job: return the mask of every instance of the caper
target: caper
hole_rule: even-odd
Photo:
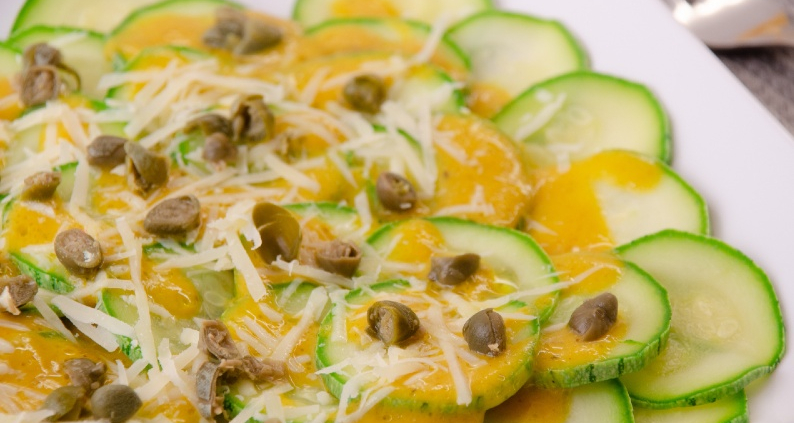
[[[241,369],[248,379],[256,383],[269,382],[283,378],[287,373],[287,367],[286,362],[267,358],[260,359],[250,356],[244,356],[241,361]]]
[[[402,212],[410,210],[415,206],[417,199],[416,193],[412,185],[406,178],[391,172],[383,172],[378,178],[376,184],[376,192],[379,199],[384,208],[393,211]]]
[[[470,277],[477,272],[480,262],[480,256],[476,254],[468,253],[451,257],[433,257],[431,260],[431,269],[428,275],[429,279],[444,285],[457,285],[465,281]]]
[[[24,189],[23,194],[26,199],[41,201],[51,199],[61,181],[61,176],[60,172],[44,171],[42,172],[38,172],[24,179]]]
[[[571,329],[581,337],[581,340],[587,342],[597,340],[605,335],[617,321],[618,303],[617,297],[610,293],[603,293],[596,297],[583,302],[579,307],[575,309],[570,318],[568,325]]]
[[[479,311],[467,320],[463,327],[463,336],[471,350],[483,354],[490,356],[496,356],[502,353],[506,348],[506,330],[502,316],[491,308]]]
[[[277,27],[255,19],[247,19],[244,25],[243,35],[239,43],[233,48],[233,53],[239,55],[244,55],[256,53],[276,46],[281,43],[283,36],[282,31]]]
[[[93,275],[101,265],[103,261],[103,257],[100,244],[92,237],[80,229],[74,228],[56,234],[54,242],[54,248],[56,256],[66,269],[75,275],[87,277]]]
[[[93,140],[87,147],[87,160],[90,165],[107,168],[112,168],[124,163],[126,157],[126,153],[124,146],[127,140],[120,137],[109,135],[100,135]]]
[[[166,158],[150,151],[136,142],[128,142],[124,144],[124,149],[127,155],[127,165],[129,178],[132,185],[145,193],[150,191],[164,184],[168,181],[168,162]]]
[[[204,147],[202,153],[202,158],[209,162],[234,162],[236,159],[238,151],[234,144],[230,141],[228,136],[220,132],[216,132],[206,137]]]
[[[196,390],[198,401],[198,411],[205,418],[210,419],[223,412],[223,396],[217,395],[217,385],[226,372],[236,376],[238,370],[236,367],[240,364],[239,360],[235,360],[229,361],[225,360],[219,363],[208,361],[203,364],[196,373]]]
[[[336,240],[323,244],[315,253],[315,259],[319,267],[324,270],[347,277],[352,277],[357,269],[361,261],[361,251],[353,244],[338,240]]]
[[[178,197],[164,200],[159,203],[146,214],[143,224],[145,230],[153,235],[164,236],[183,235],[196,228],[200,225],[200,214],[201,210],[199,201],[194,195],[186,195]]]
[[[89,359],[85,358],[68,359],[64,363],[64,370],[70,380],[71,385],[83,388],[87,393],[91,393],[103,385],[106,377],[106,365],[101,362],[96,363]]]
[[[202,39],[205,45],[209,47],[232,51],[243,37],[244,27],[247,18],[243,12],[237,9],[230,7],[221,7],[216,10],[216,24],[205,32]]]
[[[42,66],[46,65],[55,67],[69,74],[75,79],[76,85],[75,89],[80,91],[81,85],[81,80],[79,75],[75,70],[64,63],[62,54],[58,49],[45,43],[35,43],[26,48],[23,54],[23,65],[26,70],[34,66]]]
[[[20,97],[21,102],[27,107],[29,107],[43,104],[51,100],[57,99],[60,92],[61,86],[57,69],[53,66],[47,65],[35,65],[23,71],[22,78]]]
[[[233,140],[238,143],[247,142],[254,142],[265,141],[273,138],[275,129],[275,118],[272,112],[265,103],[261,95],[252,95],[239,98],[232,107],[232,128]]]
[[[397,302],[385,300],[386,301],[379,301],[370,306],[367,313],[367,318],[370,332],[372,333],[386,345],[392,345],[400,343],[413,336],[420,329],[420,322],[418,317],[409,307]]]
[[[286,261],[291,261],[297,258],[302,237],[300,224],[288,210],[268,202],[262,202],[255,206],[252,213],[253,222],[259,232],[262,242],[261,246],[256,250],[266,263],[270,264],[279,257]]]
[[[386,88],[383,80],[376,76],[367,74],[357,76],[348,82],[343,89],[343,95],[345,99],[353,109],[361,112],[374,114],[380,111],[381,106],[386,98]]]
[[[211,354],[218,359],[239,359],[241,355],[235,344],[227,327],[221,321],[215,320],[207,320],[202,323],[201,328],[199,345],[201,349]]]
[[[114,384],[103,386],[96,390],[91,397],[91,409],[94,416],[101,419],[107,419],[112,423],[121,423],[126,421],[133,417],[142,406],[142,402],[133,389],[126,385]]]
[[[191,132],[198,129],[206,136],[207,136],[217,133],[222,133],[228,137],[232,137],[231,121],[225,117],[216,113],[212,113],[200,116],[188,122],[188,123],[185,127],[185,132]]]
[[[23,306],[33,300],[38,291],[38,285],[32,278],[26,275],[21,275],[12,277],[0,277],[0,294],[8,293],[13,303],[13,307],[6,306],[7,310],[13,314],[17,315],[21,312],[17,309]]]
[[[85,389],[75,386],[63,386],[52,391],[45,399],[41,408],[52,411],[55,413],[46,419],[49,421],[74,420],[78,419],[85,403]]]

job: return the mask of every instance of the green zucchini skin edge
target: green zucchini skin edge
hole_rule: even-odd
[[[684,395],[664,401],[656,401],[631,394],[632,401],[639,406],[651,409],[661,409],[701,405],[711,403],[723,398],[739,393],[751,382],[772,372],[782,359],[786,349],[786,337],[783,317],[779,302],[771,282],[765,272],[751,259],[737,249],[719,240],[710,237],[676,230],[669,229],[642,237],[616,248],[615,252],[620,255],[625,251],[637,245],[652,241],[657,238],[678,237],[703,242],[730,255],[735,259],[747,265],[758,278],[757,280],[761,285],[768,296],[769,303],[772,307],[775,319],[780,322],[778,334],[779,344],[778,351],[770,361],[764,365],[749,368],[733,380],[719,384],[708,386],[689,395]]]
[[[641,91],[651,104],[654,104],[656,113],[659,120],[662,124],[662,137],[658,140],[661,147],[659,154],[655,157],[666,163],[670,163],[672,156],[672,130],[670,120],[661,103],[653,92],[645,85],[612,75],[585,70],[568,73],[551,78],[533,85],[513,99],[491,118],[491,121],[498,122],[502,116],[510,112],[513,107],[517,107],[525,98],[534,96],[538,90],[544,89],[547,85],[568,79],[586,77],[597,79],[613,81],[622,85],[628,86],[636,90]],[[523,140],[514,140],[518,143],[523,143]]]
[[[62,26],[34,25],[36,26],[27,27],[20,32],[16,32],[5,42],[9,45],[22,51],[25,39],[26,38],[32,35],[49,33],[55,36],[63,34],[76,33],[74,32],[85,33],[87,37],[93,38],[102,41],[105,39],[105,35],[101,33],[91,30],[74,27]]]
[[[303,21],[302,13],[306,6],[304,5],[310,0],[297,0],[294,5],[292,10],[291,17],[294,21],[301,22]],[[493,9],[495,6],[493,0],[480,0],[484,7],[488,9]]]
[[[40,269],[18,254],[13,252],[8,254],[14,263],[22,273],[34,279],[38,286],[49,291],[59,294],[67,294],[75,289],[74,285],[62,276],[51,274]]]
[[[673,179],[695,199],[699,210],[701,225],[697,233],[698,235],[707,236],[711,234],[711,221],[707,203],[697,190],[693,187],[677,173],[673,169],[670,165],[659,159],[655,159],[657,165],[660,166],[665,174]],[[635,152],[634,155],[641,155]],[[637,238],[642,240],[643,237]],[[676,231],[680,233],[684,231]]]
[[[582,385],[615,379],[624,374],[638,371],[659,355],[666,345],[671,327],[671,319],[672,313],[668,297],[667,291],[646,272],[632,263],[625,261],[625,266],[641,275],[656,289],[657,293],[667,305],[666,310],[666,324],[662,329],[658,337],[637,352],[629,356],[610,359],[602,362],[588,364],[565,369],[548,370],[543,373],[534,372],[533,381],[536,385],[548,388],[571,388]]]
[[[523,14],[493,9],[494,10],[485,10],[470,16],[458,22],[447,30],[445,36],[451,40],[450,34],[474,20],[479,18],[492,16],[503,17],[518,20],[525,20],[534,23],[541,23],[556,27],[564,36],[572,48],[576,53],[580,68],[585,69],[590,68],[590,61],[586,51],[583,46],[568,29],[565,25],[555,20],[549,20]]]
[[[167,0],[160,2],[137,9],[131,13],[115,28],[109,32],[108,37],[112,37],[127,28],[132,23],[141,17],[152,13],[156,13],[158,9],[165,8],[175,5],[181,4],[188,5],[191,3],[213,3],[219,6],[228,6],[243,10],[243,6],[238,3],[226,0]]]
[[[305,30],[305,35],[310,36],[314,35],[323,30],[334,26],[343,25],[373,25],[394,20],[404,24],[407,24],[413,28],[429,34],[431,30],[430,26],[422,22],[403,19],[373,18],[360,17],[356,18],[342,18],[332,19],[311,27]],[[459,59],[466,70],[471,70],[471,60],[465,52],[445,34],[441,37],[441,44],[450,50]]]

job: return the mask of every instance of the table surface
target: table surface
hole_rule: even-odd
[[[794,47],[771,47],[763,48],[723,51],[715,52],[722,61],[790,132],[794,135]],[[790,18],[794,20],[794,0],[780,0],[787,4]]]

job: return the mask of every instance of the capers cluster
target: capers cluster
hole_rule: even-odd
[[[62,55],[59,50],[45,43],[37,43],[27,47],[23,55],[23,70],[21,76],[21,84],[20,99],[25,106],[29,107],[43,104],[48,101],[56,99],[60,93],[62,84],[60,75],[61,71],[71,76],[75,82],[75,90],[81,90],[81,80],[79,75],[75,70],[64,63]]]
[[[280,44],[283,38],[282,31],[277,27],[266,23],[258,19],[250,18],[241,10],[230,7],[221,7],[216,12],[216,25],[204,32],[203,41],[206,46],[228,51],[236,55],[245,55],[257,53],[270,49]]]
[[[38,291],[38,285],[32,278],[26,275],[19,275],[11,277],[0,277],[0,296],[8,295],[12,301],[0,304],[0,309],[4,310],[12,314],[17,315],[21,314],[19,309],[33,300]]]

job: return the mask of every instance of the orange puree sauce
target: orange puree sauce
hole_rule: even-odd
[[[467,100],[467,105],[472,112],[484,118],[491,118],[507,104],[508,104],[513,97],[508,93],[499,87],[492,84],[481,82],[475,82],[470,85]]]
[[[0,107],[0,120],[12,120],[17,118],[21,113],[23,109],[19,101],[10,103]],[[0,100],[10,95],[15,91],[13,87],[11,78],[6,78],[0,77]]]
[[[399,17],[400,13],[389,0],[337,0],[332,3],[331,7],[332,15],[340,18],[363,17]]]
[[[641,191],[654,188],[662,178],[664,172],[656,164],[632,154],[618,151],[612,151],[598,154],[581,162],[574,163],[569,171],[561,174],[554,171],[538,171],[538,189],[533,200],[529,216],[532,221],[540,225],[530,228],[529,232],[548,253],[552,255],[581,250],[605,250],[614,247],[614,243],[595,192],[595,183],[606,182],[625,189]]]
[[[553,390],[546,390],[527,385],[525,385],[512,397],[498,406],[485,412],[485,423],[565,423],[571,404],[570,390],[557,389]]]

